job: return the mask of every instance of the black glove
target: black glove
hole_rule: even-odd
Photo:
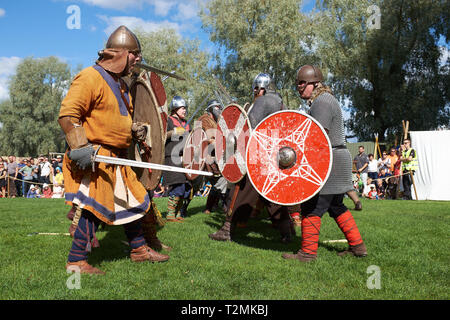
[[[94,148],[90,143],[86,146],[78,149],[74,149],[70,151],[68,156],[71,160],[75,161],[76,165],[83,170],[90,168],[92,165],[92,158],[95,152]]]

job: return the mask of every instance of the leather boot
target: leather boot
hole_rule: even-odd
[[[301,250],[299,250],[298,253],[294,254],[288,254],[286,253],[281,256],[285,259],[296,259],[302,262],[308,262],[316,260],[317,256],[317,255],[310,254],[306,253]]]
[[[352,246],[350,245],[348,249],[344,251],[338,253],[339,256],[344,256],[348,254],[352,255],[356,257],[366,257],[367,255],[367,251],[366,247],[364,243],[363,243],[356,245]]]
[[[144,217],[142,221],[142,226],[145,240],[150,248],[155,249],[153,250],[159,251],[163,249],[166,250],[170,251],[172,248],[166,245],[165,245],[158,239],[157,234],[157,218],[153,212],[148,212]]]
[[[231,227],[231,223],[232,222],[226,221],[220,230],[212,234],[209,234],[209,237],[214,240],[221,241],[231,241],[231,232],[230,234]]]
[[[170,259],[168,255],[161,254],[155,251],[146,245],[142,245],[142,246],[132,250],[130,254],[130,257],[133,262],[142,262],[146,261],[157,262],[164,262]]]
[[[68,262],[66,265],[66,270],[71,270],[77,272],[79,272],[85,274],[96,274],[103,275],[106,273],[88,264],[86,260],[80,260],[82,261],[72,262]]]

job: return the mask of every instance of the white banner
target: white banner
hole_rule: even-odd
[[[417,194],[418,200],[445,200],[450,201],[450,167],[449,163],[450,159],[450,129],[443,131],[410,131],[411,147],[416,150],[418,159],[419,167],[418,171],[414,175],[414,179],[417,190]],[[414,199],[415,197],[414,189],[411,185],[411,193]]]

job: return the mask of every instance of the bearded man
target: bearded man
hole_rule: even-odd
[[[132,138],[132,118],[133,106],[127,84],[120,78],[129,74],[135,65],[142,59],[140,43],[136,36],[125,26],[120,26],[109,37],[105,49],[99,52],[99,58],[94,65],[83,70],[75,77],[61,106],[58,122],[64,132],[69,147],[64,158],[63,169],[66,203],[73,207],[72,211],[80,213],[73,236],[72,246],[69,253],[66,269],[78,269],[81,273],[104,274],[104,272],[88,264],[87,259],[92,247],[99,246],[95,233],[101,222],[110,225],[123,225],[131,248],[130,259],[135,262],[147,261],[156,262],[168,261],[169,257],[152,250],[146,243],[142,223],[142,219],[151,208],[151,200],[144,186],[138,181],[134,172],[130,167],[102,163],[93,165],[92,160],[94,154],[115,157],[125,157]]]

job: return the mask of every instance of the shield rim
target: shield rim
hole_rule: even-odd
[[[201,130],[202,132],[202,136],[203,134],[206,138],[206,139],[201,141],[208,141],[207,140],[207,136],[205,130],[204,131],[202,127],[195,127],[189,134],[186,140],[186,142],[183,149],[182,164],[182,165],[185,169],[186,166],[184,160],[185,151],[187,146],[188,141],[192,138],[195,131],[196,130]],[[186,178],[190,181],[192,181],[196,179],[199,175],[193,175],[186,173],[185,174]],[[195,170],[200,170],[200,171],[204,170],[206,163],[206,159],[205,157],[203,162],[202,160],[201,166],[197,169]],[[203,149],[202,152],[204,151]]]
[[[267,119],[276,115],[280,113],[286,113],[290,112],[300,114],[312,120],[319,127],[326,138],[328,143],[330,158],[327,174],[324,180],[325,182],[321,187],[316,190],[313,194],[299,202],[287,203],[282,203],[269,198],[262,194],[259,189],[255,186],[248,169],[248,162],[247,162],[250,143],[250,139],[252,139],[252,134],[246,147],[245,162],[248,177],[252,185],[258,193],[261,196],[265,199],[273,203],[284,206],[291,206],[300,204],[305,202],[309,200],[315,196],[323,187],[328,179],[330,174],[331,174],[331,170],[333,162],[333,156],[331,143],[327,133],[321,124],[315,119],[311,116],[303,112],[296,110],[282,110],[273,113],[269,115],[259,122],[257,126],[253,130],[253,132],[257,130],[260,125]]]
[[[165,153],[165,145],[164,141],[166,140],[166,133],[163,129],[163,121],[161,117],[160,110],[161,107],[158,102],[151,86],[150,72],[143,70],[137,77],[132,80],[129,87],[130,93],[132,88],[138,84],[142,84],[145,88],[149,94],[155,106],[155,110],[159,116],[157,120],[160,125],[160,133],[163,140],[161,143],[161,154],[164,155]],[[137,176],[137,180],[144,186],[146,190],[153,190],[157,187],[162,176],[162,170],[152,170],[152,175],[156,172],[158,177],[157,182],[149,185],[153,187],[148,189],[147,189]],[[133,111],[132,120],[134,123],[135,102],[133,99]],[[132,150],[136,151],[136,143],[132,140]],[[144,79],[143,79],[141,75],[147,73],[148,82]],[[164,156],[162,156],[159,164],[164,164]],[[152,163],[158,163],[153,161],[152,161]],[[152,185],[156,183],[155,187]]]
[[[223,109],[218,119],[217,124],[219,123],[219,118],[223,117],[223,113],[228,107],[233,106],[238,107],[239,110],[240,108],[241,113],[245,115],[245,119],[248,126],[250,132],[249,139],[250,139],[253,130],[252,130],[248,115],[244,108],[242,108],[239,104],[235,103],[230,103]],[[240,182],[247,174],[247,165],[245,162],[245,167],[246,171],[238,180],[234,181],[229,180],[223,173],[219,165],[218,167],[221,174],[228,182],[233,183],[235,184]],[[245,145],[245,155],[247,152],[248,142],[246,147]],[[218,124],[217,128],[218,132],[220,127]],[[216,142],[217,140],[217,133],[216,135]],[[216,154],[216,158],[218,158],[217,155],[217,151]],[[221,129],[220,130],[222,133]],[[223,132],[222,135],[223,137]]]

